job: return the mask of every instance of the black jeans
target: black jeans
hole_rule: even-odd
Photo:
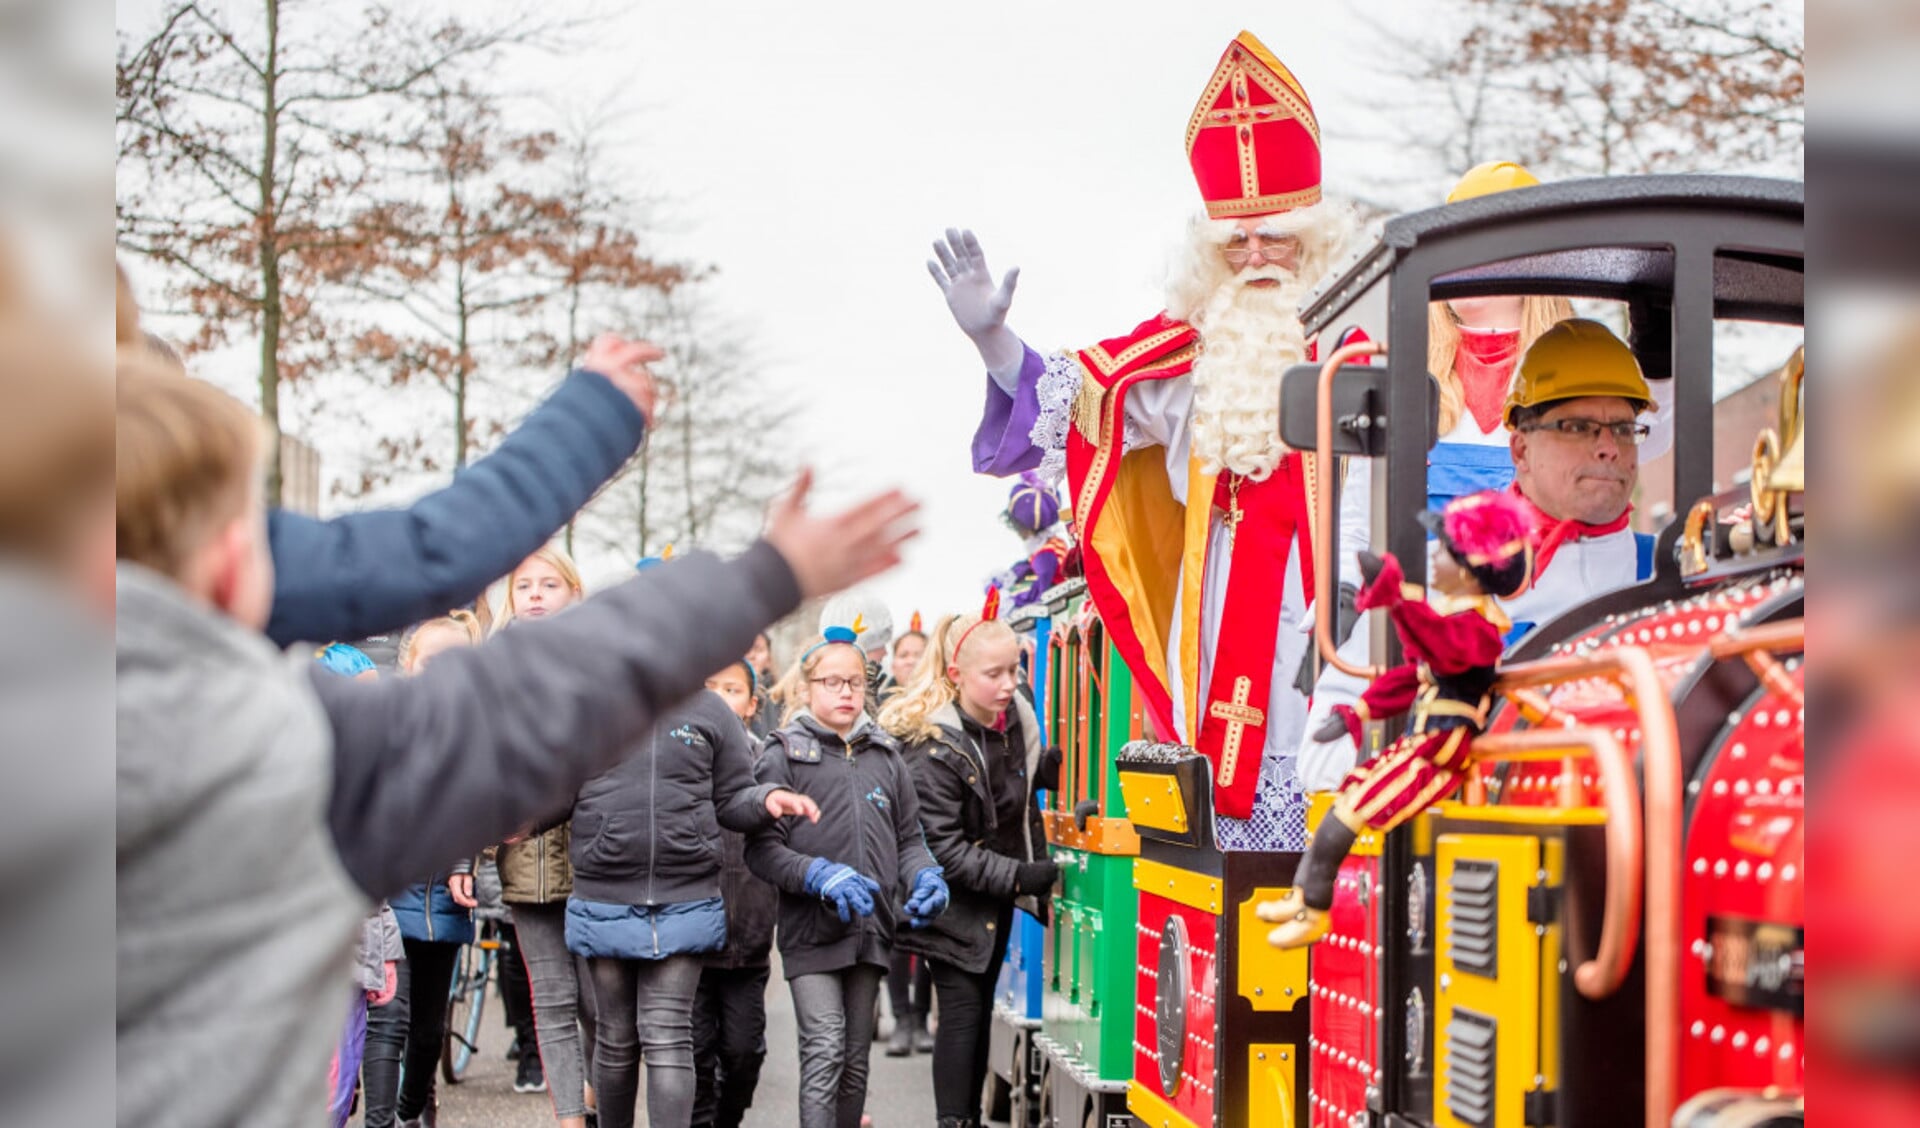
[[[362,1104],[364,1115],[364,1128],[393,1128],[402,1060],[408,1036],[410,1008],[410,962],[403,960],[397,963],[397,988],[394,997],[385,1005],[369,1008],[365,1048],[362,1065]]]
[[[932,1001],[932,980],[930,967],[927,959],[895,948],[887,977],[887,987],[892,1014],[897,1024],[911,1016],[917,1016],[924,1020]]]
[[[410,1019],[404,1059],[405,1068],[395,1109],[401,1120],[418,1118],[432,1101],[444,1039],[449,994],[455,963],[462,945],[446,942],[403,939],[410,973],[408,987]]]
[[[770,968],[765,966],[740,968],[704,968],[695,997],[692,1024],[696,1085],[693,1128],[739,1128],[752,1101],[766,1053],[765,1031],[766,1023],[765,999]]]
[[[934,1037],[933,1069],[936,1116],[978,1121],[981,1115],[982,1087],[987,1073],[994,990],[1006,949],[1013,908],[1010,902],[1002,906],[994,931],[995,945],[986,971],[976,974],[938,960],[929,960],[940,1011],[940,1021]]]
[[[538,1054],[530,980],[514,923],[502,921],[500,927],[501,946],[498,950],[498,985],[507,1024],[515,1033],[522,1051]]]

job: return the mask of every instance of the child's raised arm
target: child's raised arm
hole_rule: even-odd
[[[338,851],[360,888],[377,898],[452,860],[498,841],[516,827],[564,807],[582,782],[612,766],[645,733],[662,711],[698,691],[712,669],[744,652],[755,634],[799,604],[801,593],[793,572],[772,545],[764,541],[725,563],[701,553],[648,571],[567,614],[501,634],[481,648],[448,652],[416,678],[367,683],[334,678],[314,679],[335,733],[335,776],[328,817]]]

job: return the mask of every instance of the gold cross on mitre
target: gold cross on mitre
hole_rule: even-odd
[[[1208,709],[1209,715],[1227,723],[1217,781],[1220,786],[1230,786],[1235,778],[1239,753],[1246,728],[1264,724],[1265,711],[1250,704],[1252,682],[1248,676],[1235,678],[1231,700],[1214,700]]]

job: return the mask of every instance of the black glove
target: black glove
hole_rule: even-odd
[[[1358,563],[1364,582],[1363,586],[1370,587],[1381,573],[1384,567],[1384,559],[1370,551],[1363,550],[1358,553]]]
[[[1338,588],[1333,637],[1335,648],[1345,645],[1360,619],[1356,604],[1358,590],[1354,584],[1342,583]],[[1322,669],[1317,648],[1311,641],[1302,656],[1294,684],[1302,696],[1311,697]]]
[[[1312,734],[1313,739],[1320,742],[1330,742],[1348,734],[1348,729],[1341,715],[1336,712],[1327,716]]]
[[[1061,750],[1058,746],[1049,746],[1041,752],[1037,762],[1032,782],[1035,790],[1057,791],[1059,787],[1059,776],[1063,758]]]
[[[1017,892],[1021,894],[1040,894],[1050,891],[1059,878],[1060,868],[1056,863],[1050,860],[1035,861],[1019,863],[1016,868],[1015,883]]]

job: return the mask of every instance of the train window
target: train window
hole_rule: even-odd
[[[1777,374],[1805,337],[1803,326],[1720,318],[1714,324],[1713,351],[1713,489],[1716,493],[1747,484],[1751,479],[1756,439],[1766,428],[1779,426],[1782,387]],[[1651,531],[1673,519],[1678,508],[1673,497],[1672,452],[1667,449],[1643,465],[1635,504],[1644,530]]]

